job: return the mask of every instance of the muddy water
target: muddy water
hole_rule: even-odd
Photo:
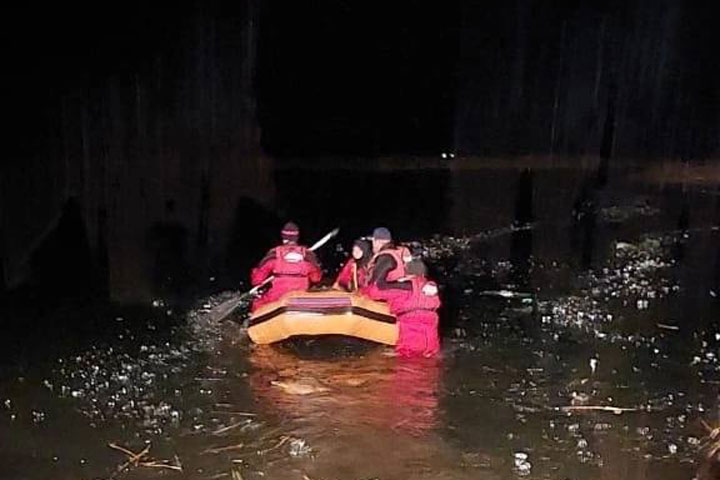
[[[527,170],[526,166],[402,174],[377,170],[362,178],[340,170],[313,181],[305,192],[282,187],[302,174],[314,179],[315,172],[278,171],[280,207],[318,231],[353,206],[347,197],[326,214],[314,216],[330,195],[384,181],[384,202],[354,213],[363,229],[374,215],[403,232],[427,258],[443,287],[443,353],[439,359],[416,361],[397,359],[387,349],[348,339],[303,339],[263,348],[250,345],[236,322],[211,323],[207,312],[231,293],[198,299],[189,312],[160,303],[137,310],[76,306],[43,314],[54,320],[20,338],[5,338],[0,376],[0,473],[3,478],[98,478],[441,479],[486,478],[687,479],[701,470],[703,423],[718,424],[719,267],[718,197],[707,182],[679,183],[642,174],[644,170],[610,170],[607,181],[598,178],[598,169],[547,165]],[[406,182],[424,196],[408,207],[390,193],[393,182]],[[110,444],[138,453],[149,447],[145,456],[119,471],[129,456]],[[331,248],[322,253],[326,265],[334,265],[343,252]]]

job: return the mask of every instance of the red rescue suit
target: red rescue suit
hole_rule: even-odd
[[[392,284],[405,277],[406,273],[405,266],[412,258],[411,252],[405,247],[395,247],[391,246],[380,251],[371,258],[368,268],[368,283],[367,287],[363,288],[362,293],[375,300],[380,300],[389,301],[398,294],[393,288]],[[388,256],[393,259],[391,261],[394,265],[390,270],[385,273],[376,270],[379,264],[386,262]]]
[[[337,278],[336,283],[348,291],[353,291],[366,286],[369,278],[367,269],[365,267],[359,266],[355,258],[350,258],[340,271]]]
[[[260,284],[272,275],[273,279],[270,288],[263,296],[256,299],[253,303],[252,309],[253,311],[263,305],[277,300],[290,291],[307,290],[311,283],[318,283],[322,277],[322,271],[314,260],[312,253],[306,247],[295,245],[282,245],[270,251],[260,265],[251,271],[251,284],[255,286]]]
[[[441,304],[436,284],[424,277],[418,276],[411,279],[412,289],[408,291],[402,290],[394,290],[394,294],[389,300],[390,311],[396,316],[399,329],[398,341],[396,345],[396,352],[402,356],[419,356],[430,357],[436,355],[439,351],[438,323],[439,319],[437,311]]]
[[[405,265],[407,263],[412,259],[411,253],[407,247],[399,246],[401,247],[392,247],[381,250],[371,258],[368,269],[371,275],[375,267],[378,258],[384,255],[390,255],[395,261],[395,266],[391,271],[387,273],[385,280],[390,282],[394,282],[406,276]]]

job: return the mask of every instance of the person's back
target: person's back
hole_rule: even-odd
[[[422,261],[414,260],[408,264],[407,270],[408,276],[406,281],[398,283],[404,284],[402,289],[396,287],[392,288],[395,292],[389,299],[390,310],[396,317],[399,329],[399,335],[396,350],[401,356],[433,356],[439,352],[439,344],[438,329],[439,317],[436,310],[441,306],[437,284],[426,277],[426,269]]]
[[[251,271],[251,284],[255,286],[260,285],[271,276],[273,277],[270,289],[253,302],[253,310],[263,305],[277,300],[291,291],[307,290],[311,283],[319,283],[322,278],[322,272],[314,253],[307,248],[297,243],[299,238],[299,228],[290,221],[283,229],[281,233],[283,244],[270,250],[258,266]]]

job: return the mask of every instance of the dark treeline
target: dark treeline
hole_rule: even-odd
[[[720,136],[720,63],[715,51],[720,42],[720,33],[714,24],[714,10],[707,3],[673,0],[573,1],[514,0],[510,1],[463,2],[455,131],[457,149],[463,152],[481,154],[593,154],[640,157],[706,157],[717,153]]]
[[[230,241],[242,233],[239,207],[261,210],[272,200],[271,168],[260,150],[253,85],[258,11],[254,1],[221,4],[217,2],[180,3],[169,9],[141,4],[114,4],[49,12],[13,11],[11,35],[17,47],[9,62],[8,111],[13,122],[2,178],[0,246],[3,268],[3,285],[13,287],[27,279],[55,291],[93,289],[107,290],[116,299],[138,299],[154,293],[150,285],[182,284],[192,271],[227,262]]]

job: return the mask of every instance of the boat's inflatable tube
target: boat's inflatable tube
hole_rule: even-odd
[[[387,305],[352,293],[333,290],[311,292],[291,292],[277,301],[263,306],[253,313],[249,320],[248,334],[252,341],[259,344],[267,344],[277,342],[294,336],[311,335],[347,335],[389,345],[396,345],[398,330],[395,317],[390,314]]]

